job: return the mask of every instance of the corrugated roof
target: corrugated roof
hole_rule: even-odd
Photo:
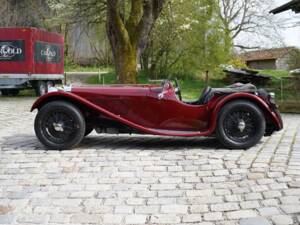
[[[250,61],[265,60],[277,59],[282,57],[289,53],[290,51],[296,49],[293,47],[287,47],[285,48],[279,48],[269,49],[259,50],[255,51],[247,52],[241,55],[241,58],[246,61]]]
[[[277,8],[276,8],[269,12],[271,13],[276,14],[289,10],[292,10],[297,13],[299,13],[300,11],[300,0],[293,0]]]

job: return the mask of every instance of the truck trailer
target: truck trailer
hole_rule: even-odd
[[[34,89],[38,97],[46,93],[49,87],[53,87],[57,84],[62,84],[64,77],[64,37],[59,34],[42,30],[35,28],[0,28],[0,90],[3,96],[11,95],[15,96],[23,89]]]

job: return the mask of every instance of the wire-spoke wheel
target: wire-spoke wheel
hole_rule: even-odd
[[[69,103],[60,101],[56,101],[54,102],[50,102],[40,109],[35,121],[35,131],[38,138],[44,145],[52,149],[68,149],[80,143],[84,136],[85,130],[85,122],[81,113],[79,109],[75,106]]]
[[[262,112],[259,107],[252,103],[248,101],[244,100],[239,100],[227,104],[224,106],[219,115],[216,133],[218,137],[222,144],[229,148],[236,149],[246,149],[251,147],[255,145],[260,141],[263,136],[265,132],[265,118]]]

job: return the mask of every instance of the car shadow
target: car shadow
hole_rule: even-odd
[[[76,147],[76,150],[86,150],[90,149],[109,150],[182,150],[201,149],[210,150],[221,149],[222,145],[214,138],[207,138],[199,137],[195,138],[167,137],[156,136],[140,135],[90,135],[92,136],[85,137],[81,143]],[[1,149],[6,150],[49,150],[44,147],[38,140],[35,135],[22,135],[11,136],[5,137],[1,144]]]
[[[175,150],[205,149],[209,149],[210,150],[218,148],[222,148],[221,144],[214,138],[205,138],[201,137],[193,138],[169,137],[137,135],[130,136],[130,135],[102,135],[98,136],[91,136],[84,138],[79,147],[83,148],[88,147],[105,149],[106,148],[113,150],[127,149],[134,150],[134,149],[139,150]]]

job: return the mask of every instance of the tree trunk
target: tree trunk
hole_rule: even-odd
[[[226,27],[224,35],[224,50],[225,54],[229,57],[231,55],[231,51],[233,46],[233,40],[231,36],[231,34],[228,27],[227,29]]]
[[[121,9],[121,0],[107,0],[107,33],[112,50],[117,75],[120,83],[137,83],[137,78],[138,60],[148,44],[148,38],[153,26],[161,11],[163,6],[164,0],[131,0],[131,10],[128,18],[125,22],[125,17],[124,13]]]
[[[132,41],[129,36],[128,32],[126,28],[123,20],[120,15],[120,2],[117,0],[108,0],[107,19],[107,35],[109,39],[113,54],[113,57],[117,76],[120,83],[137,83],[137,46],[136,42]]]
[[[116,72],[118,77],[118,81],[123,84],[126,84],[137,83],[137,56],[136,49],[129,45],[125,47],[127,48],[125,49],[119,48],[119,46],[112,47],[116,50],[115,62]]]

